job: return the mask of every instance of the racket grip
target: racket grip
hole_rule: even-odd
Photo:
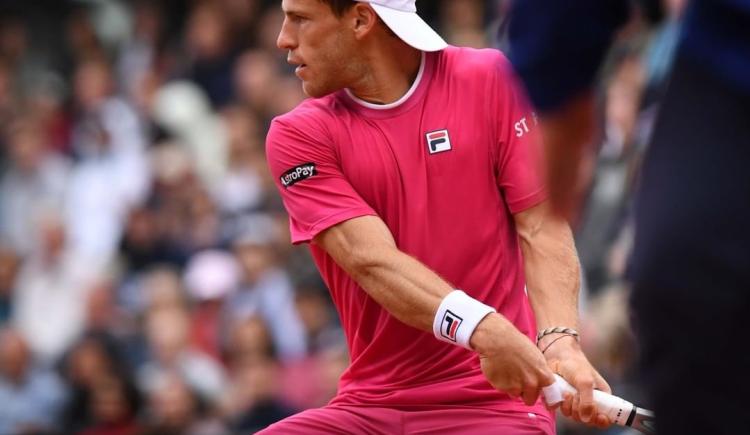
[[[599,413],[605,414],[614,423],[623,426],[630,426],[637,409],[634,404],[616,396],[595,389],[593,393],[593,398]],[[577,394],[576,389],[560,376],[555,374],[555,383],[543,388],[543,392],[546,403],[550,406],[554,405],[562,401],[564,393]]]

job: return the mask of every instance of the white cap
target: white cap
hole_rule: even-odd
[[[417,13],[415,0],[356,0],[369,3],[378,15],[389,28],[402,40],[409,45],[420,50],[429,52],[443,50],[447,45],[443,38],[434,31]]]

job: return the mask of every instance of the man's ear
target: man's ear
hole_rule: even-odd
[[[355,39],[361,39],[372,31],[371,30],[376,26],[379,19],[376,13],[369,4],[362,2],[357,2],[357,4],[352,7],[351,14]]]

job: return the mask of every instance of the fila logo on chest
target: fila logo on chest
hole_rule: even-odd
[[[428,148],[429,154],[434,154],[451,150],[452,149],[449,134],[447,129],[443,129],[426,133],[426,137]]]

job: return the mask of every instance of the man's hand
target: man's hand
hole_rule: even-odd
[[[545,349],[544,356],[551,370],[560,375],[572,385],[579,393],[575,395],[565,394],[562,402],[559,406],[561,411],[566,417],[570,417],[577,421],[601,428],[605,428],[612,424],[608,417],[604,414],[599,413],[593,399],[593,390],[597,389],[611,394],[611,389],[607,383],[589,362],[575,339],[570,336],[561,337],[555,333],[543,338],[539,345],[541,349]]]
[[[473,349],[479,353],[482,372],[493,387],[506,393],[513,397],[521,397],[526,405],[532,405],[537,401],[542,388],[554,383],[553,372],[547,364],[542,354],[527,337],[520,332],[516,327],[501,315],[497,314],[490,314],[484,318],[477,327],[472,335],[470,343]]]

